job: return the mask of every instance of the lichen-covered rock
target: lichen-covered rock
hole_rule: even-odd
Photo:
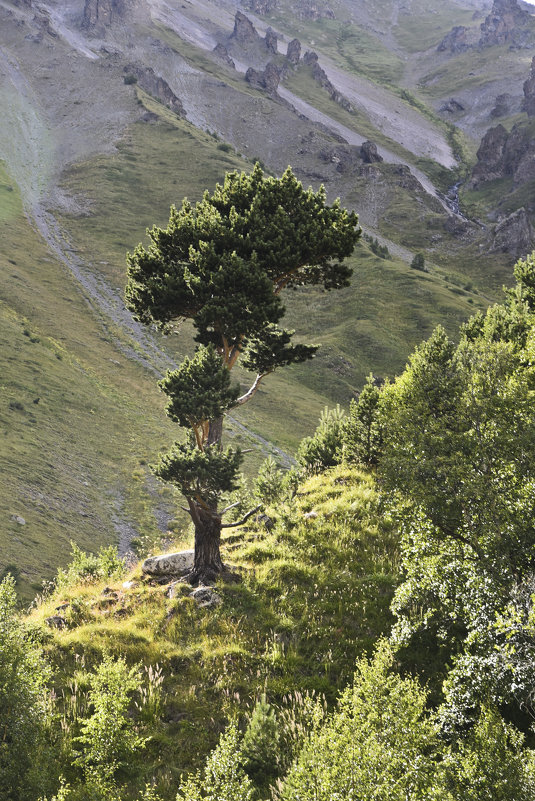
[[[206,608],[216,606],[222,603],[221,597],[209,586],[199,586],[189,594],[189,597],[193,598],[200,608]]]
[[[246,71],[245,80],[254,87],[264,89],[271,94],[275,94],[279,85],[281,76],[281,71],[272,61],[266,65],[265,71],[258,71],[251,67]]]
[[[460,102],[453,98],[451,98],[442,104],[439,109],[440,112],[457,113],[464,110],[464,106]]]
[[[142,565],[142,571],[145,575],[154,576],[171,576],[184,575],[193,569],[194,557],[194,549],[169,554],[165,554],[147,558]]]
[[[45,618],[45,622],[49,627],[54,628],[61,630],[67,627],[67,622],[65,618],[59,615],[55,615]]]

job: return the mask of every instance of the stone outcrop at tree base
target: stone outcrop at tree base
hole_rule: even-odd
[[[125,76],[132,75],[136,78],[139,86],[152,96],[157,98],[166,106],[179,115],[184,115],[185,111],[180,100],[174,93],[167,82],[160,76],[157,75],[151,67],[145,67],[140,65],[132,64],[124,67]]]
[[[194,557],[194,549],[168,554],[146,558],[142,565],[142,570],[143,574],[154,577],[173,576],[179,576],[184,575],[193,569]]]

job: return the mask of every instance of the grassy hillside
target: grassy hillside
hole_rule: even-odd
[[[264,690],[272,703],[282,704],[285,697],[295,704],[308,692],[325,695],[329,704],[352,676],[357,655],[370,651],[376,638],[390,629],[389,603],[397,580],[397,545],[392,526],[378,514],[378,500],[371,476],[353,469],[338,468],[302,484],[294,500],[268,511],[274,526],[268,533],[262,525],[243,527],[224,539],[223,558],[240,568],[242,582],[216,585],[223,604],[203,610],[189,597],[190,585],[176,585],[176,598],[167,598],[167,587],[141,582],[137,570],[129,577],[135,583],[126,590],[118,580],[103,594],[104,584],[71,586],[57,592],[32,612],[31,621],[37,627],[62,603],[69,627],[63,631],[47,630],[46,649],[54,665],[56,693],[66,693],[67,719],[73,702],[83,710],[84,675],[108,652],[157,671],[163,676],[159,713],[148,731],[152,735],[136,780],[139,787],[154,774],[166,796],[173,799],[180,773],[200,764],[230,715],[243,715]]]

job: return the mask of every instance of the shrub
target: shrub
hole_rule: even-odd
[[[321,415],[319,425],[312,437],[308,437],[302,440],[298,448],[297,457],[298,462],[308,473],[316,473],[339,464],[342,460],[342,453],[343,433],[345,418],[345,413],[338,404],[334,409],[325,408]]]
[[[75,543],[71,541],[72,553],[71,551],[72,560],[66,569],[59,569],[56,581],[57,587],[64,587],[83,582],[90,583],[105,579],[117,578],[121,576],[125,569],[124,559],[119,557],[115,546],[101,547],[97,555],[83,552]]]

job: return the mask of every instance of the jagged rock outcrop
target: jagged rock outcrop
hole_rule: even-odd
[[[443,39],[436,49],[440,52],[444,52],[459,53],[469,49],[472,45],[469,28],[462,26],[455,26]]]
[[[277,54],[278,50],[277,43],[278,42],[276,32],[270,27],[266,30],[265,41],[264,39],[266,48],[269,52],[273,54]]]
[[[275,10],[277,6],[277,0],[247,0],[244,4],[249,10],[256,14],[263,15],[269,14]]]
[[[503,93],[496,97],[495,105],[490,112],[490,118],[496,118],[508,116],[512,112],[514,101],[513,96],[507,93]]]
[[[252,68],[248,69],[245,75],[245,80],[256,88],[260,88],[265,90],[270,94],[276,94],[281,77],[281,71],[272,61],[266,65],[264,71],[259,71]]]
[[[490,129],[483,138],[477,154],[478,162],[474,167],[469,185],[470,188],[476,188],[486,182],[512,176],[514,185],[518,186],[535,179],[535,136],[532,132],[530,125],[520,123],[515,125],[509,134],[501,124]]]
[[[340,174],[353,173],[359,173],[362,165],[361,148],[356,146],[346,144],[337,146],[331,149],[325,149],[320,151],[319,155],[323,162],[334,164],[337,170]]]
[[[313,51],[307,51],[303,57],[303,62],[311,68],[312,75],[313,79],[319,83],[329,94],[332,99],[348,111],[352,111],[352,107],[348,99],[343,96],[332,84],[324,70],[320,67],[317,53]]]
[[[442,104],[439,109],[439,112],[456,113],[464,110],[464,106],[460,102],[453,98],[451,98]]]
[[[381,162],[383,161],[383,159],[378,152],[376,144],[368,140],[363,143],[360,148],[361,157],[365,164],[369,164]]]
[[[235,63],[228,52],[227,48],[223,44],[219,43],[214,47],[212,52],[222,61],[229,66],[235,70]]]
[[[523,108],[527,113],[529,117],[535,117],[535,57],[533,57],[531,65],[530,75],[523,85],[524,99]]]
[[[296,65],[299,63],[301,55],[301,45],[300,41],[296,37],[288,43],[286,58],[292,65]]]
[[[502,45],[508,43],[514,46],[523,46],[527,43],[528,33],[526,27],[530,17],[529,13],[520,7],[517,0],[494,0],[492,10],[481,25],[481,36],[478,45],[485,47],[496,45]]]
[[[525,208],[522,207],[498,223],[491,232],[489,243],[489,249],[493,252],[509,253],[515,259],[523,256],[532,251],[535,243],[534,231]]]
[[[231,37],[240,43],[245,44],[258,41],[259,35],[256,29],[250,19],[240,11],[237,11],[235,16],[234,27]]]
[[[157,98],[166,106],[179,115],[184,115],[185,111],[180,100],[174,93],[167,82],[162,77],[157,75],[151,67],[147,67],[135,64],[131,64],[124,67],[125,76],[134,75],[139,86],[152,96]]]
[[[503,177],[505,148],[508,137],[508,133],[502,124],[490,129],[489,129],[482,139],[477,155],[478,162],[473,169],[470,184],[471,188],[477,188],[480,184]]]
[[[112,24],[116,19],[121,17],[125,11],[125,4],[124,0],[85,0],[82,23],[82,27],[87,30],[91,30],[97,28],[105,28]]]

